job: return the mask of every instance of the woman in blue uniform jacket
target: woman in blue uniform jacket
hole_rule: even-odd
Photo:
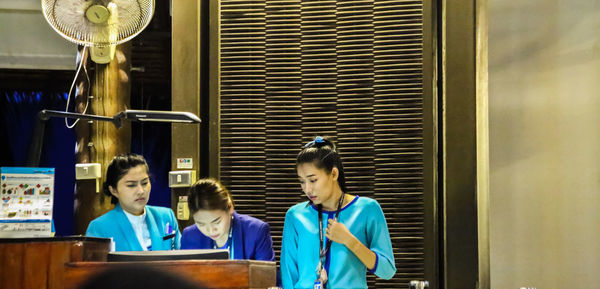
[[[194,184],[188,193],[188,205],[195,224],[187,227],[182,232],[181,249],[227,249],[230,254],[230,259],[246,259],[274,261],[274,253],[269,224],[250,216],[236,213],[231,195],[224,186],[214,179],[201,179]]]
[[[116,205],[114,209],[94,220],[89,225],[85,235],[97,237],[112,238],[113,242],[113,250],[120,251],[163,250],[179,249],[180,235],[178,228],[178,224],[173,212],[170,208],[156,207],[147,205],[151,188],[148,165],[142,156],[134,154],[117,155],[107,167],[106,180],[103,187],[104,193],[111,197],[111,202]]]

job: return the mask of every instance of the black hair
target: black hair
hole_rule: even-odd
[[[136,167],[140,165],[144,165],[148,174],[149,174],[149,168],[146,161],[143,156],[137,154],[129,153],[115,156],[109,164],[107,168],[105,181],[103,184],[103,190],[104,194],[110,196],[112,204],[118,204],[118,198],[111,194],[109,186],[116,190],[118,181],[126,175],[130,169]]]
[[[337,181],[343,193],[347,193],[344,171],[341,159],[334,143],[328,139],[318,136],[314,140],[306,144],[297,156],[296,163],[296,167],[301,164],[306,163],[313,163],[317,168],[322,169],[330,173],[335,166],[338,169],[339,173]]]
[[[191,214],[195,214],[199,210],[218,210],[229,211],[233,206],[233,200],[230,193],[221,183],[214,179],[210,178],[205,178],[197,181],[190,189],[188,195],[188,206]]]

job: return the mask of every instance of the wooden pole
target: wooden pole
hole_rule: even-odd
[[[77,163],[101,163],[102,177],[99,181],[100,185],[97,189],[95,180],[78,180],[76,184],[74,217],[76,234],[84,234],[90,221],[102,215],[112,208],[109,197],[103,194],[102,187],[107,166],[114,156],[123,153],[130,152],[131,134],[131,124],[123,121],[122,127],[118,129],[110,122],[90,122],[80,121],[77,126],[77,150],[76,155]],[[130,72],[131,42],[116,46],[115,58],[109,64],[94,64],[94,74],[90,79],[91,83],[90,90],[92,95],[86,113],[111,117],[127,108],[130,102]],[[80,87],[76,102],[78,112],[83,112],[87,93],[84,76],[80,81],[78,87]]]

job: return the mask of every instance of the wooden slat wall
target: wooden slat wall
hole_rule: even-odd
[[[265,18],[264,3],[258,2],[222,2],[222,22],[220,28],[221,37],[220,66],[220,92],[229,97],[222,97],[220,110],[221,124],[221,161],[224,165],[221,170],[221,177],[228,189],[234,193],[234,198],[238,212],[250,212],[258,218],[265,219],[264,190],[266,183],[266,164],[265,145],[266,135],[265,118]],[[238,6],[243,3],[243,9]]]
[[[298,183],[294,165],[296,155],[303,144],[318,135],[328,136],[337,141],[345,168],[350,193],[376,198],[384,210],[392,239],[398,272],[392,280],[383,280],[369,276],[369,288],[407,288],[409,280],[424,279],[423,128],[423,1],[355,1],[291,0],[269,1],[221,0],[220,5],[220,52],[218,56],[220,65],[220,177],[234,196],[238,212],[252,215],[270,222],[278,259],[285,212],[291,205],[305,200]]]

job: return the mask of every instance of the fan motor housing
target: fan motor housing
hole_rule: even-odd
[[[109,10],[105,7],[101,5],[92,5],[86,10],[85,14],[87,19],[92,22],[97,24],[104,23],[109,19],[110,15],[110,14]]]

